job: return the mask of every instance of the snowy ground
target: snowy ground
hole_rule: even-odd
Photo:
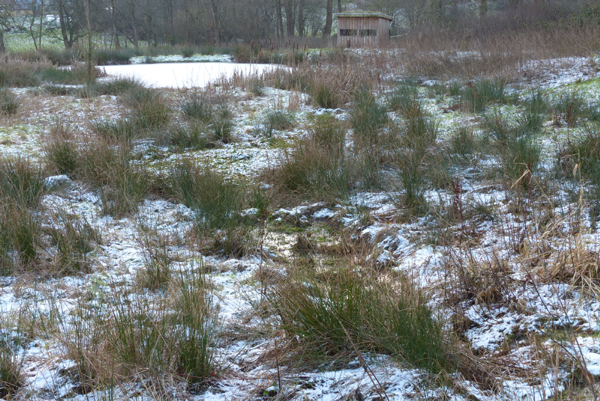
[[[457,376],[454,388],[437,386],[425,372],[405,367],[384,356],[370,355],[367,360],[387,399],[494,399],[545,400],[565,390],[564,381],[570,373],[563,365],[549,366],[539,350],[559,348],[584,364],[593,377],[600,375],[600,300],[564,283],[535,281],[536,271],[529,271],[522,257],[509,248],[514,244],[513,232],[526,228],[511,211],[510,192],[482,179],[485,159],[478,165],[462,172],[463,201],[493,206],[495,216],[504,216],[502,228],[486,218],[468,223],[479,235],[472,252],[483,261],[495,254],[508,265],[510,279],[502,303],[468,302],[460,304],[470,322],[462,334],[475,351],[492,359],[505,361],[507,367],[501,392],[495,394]],[[295,235],[273,230],[265,244],[264,260],[257,256],[234,259],[200,255],[185,245],[173,246],[172,251],[182,256],[177,265],[184,270],[194,259],[212,267],[211,279],[215,285],[221,327],[236,328],[238,335],[231,335],[218,344],[217,355],[224,372],[204,393],[191,395],[179,382],[167,389],[162,399],[228,400],[275,399],[277,394],[296,400],[381,399],[372,379],[357,360],[341,370],[299,371],[261,362],[261,356],[273,348],[273,336],[239,335],[254,332],[265,323],[251,312],[261,297],[253,277],[263,264],[278,269],[278,256],[287,256]],[[187,207],[157,198],[146,199],[135,216],[118,219],[102,215],[99,194],[76,182],[69,181],[43,198],[43,206],[52,210],[64,210],[84,217],[103,235],[103,242],[95,252],[92,274],[41,281],[29,276],[5,277],[0,282],[0,310],[3,314],[4,328],[9,330],[14,315],[31,314],[41,319],[59,311],[65,316],[60,330],[69,330],[69,312],[75,308],[82,289],[110,295],[115,286],[133,286],[137,270],[144,268],[144,253],[139,240],[139,223],[161,232],[183,236],[192,223],[192,213]],[[292,216],[310,227],[338,221],[354,235],[372,240],[378,261],[406,273],[431,292],[433,306],[444,316],[454,312],[443,307],[440,288],[454,284],[442,268],[449,253],[461,251],[426,244],[429,227],[426,217],[404,224],[395,218],[399,212],[393,193],[358,193],[342,205],[311,204],[273,211],[273,225]],[[232,90],[236,141],[221,148],[184,154],[225,172],[228,176],[255,178],[262,171],[276,165],[294,140],[303,136],[312,116],[329,112],[340,119],[347,119],[347,110],[322,110],[310,104],[308,97],[268,87],[259,98],[239,89]],[[70,96],[52,97],[31,88],[14,91],[22,105],[17,115],[0,121],[0,153],[41,160],[43,136],[58,117],[77,131],[89,131],[88,122],[98,118],[115,118],[123,113],[123,107],[114,96],[80,99]],[[140,400],[160,398],[151,383],[142,380],[118,385],[116,389],[77,395],[76,384],[68,374],[75,362],[64,358],[63,344],[54,336],[30,338],[20,351],[26,382],[21,399],[69,399],[78,400],[133,399]],[[550,93],[567,93],[577,86],[595,98],[600,90],[592,59],[553,60],[523,68],[539,71],[534,77],[527,76],[514,89],[525,95],[535,88],[544,88]],[[444,140],[458,125],[478,123],[476,116],[444,111],[454,101],[446,97],[426,99],[427,109],[440,119],[440,140]],[[294,129],[275,133],[275,141],[263,137],[259,128],[267,110],[286,109],[295,115]],[[548,126],[542,139],[547,164],[554,160],[558,142],[566,133],[560,129]],[[155,87],[186,88],[191,71],[159,73],[161,80]],[[590,229],[576,238],[598,252],[599,235]],[[564,326],[576,327],[577,338],[556,338],[552,333]],[[148,160],[148,166],[158,166],[178,160],[182,155],[170,155],[162,160]],[[427,193],[429,199],[452,199],[453,194],[440,190]],[[178,104],[184,92],[177,90],[166,90],[174,104]],[[136,75],[145,68],[152,68],[148,80],[156,71],[157,65],[132,66]],[[362,223],[360,210],[368,209],[373,219],[367,224]],[[106,67],[108,75],[126,73],[113,67]],[[164,64],[164,68],[188,68],[182,64]],[[537,346],[530,341],[531,334],[543,340]],[[569,218],[562,206],[554,212]],[[203,85],[195,80],[193,86]]]

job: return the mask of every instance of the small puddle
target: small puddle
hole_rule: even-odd
[[[281,66],[265,64],[248,64],[213,62],[207,62],[205,63],[169,63],[122,65],[106,66],[100,67],[105,70],[109,78],[114,78],[125,77],[137,79],[147,86],[155,88],[186,88],[203,87],[222,78],[231,78],[235,74],[243,76],[259,75],[277,68],[282,68]]]

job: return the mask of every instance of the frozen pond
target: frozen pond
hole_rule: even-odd
[[[229,78],[237,74],[247,76],[261,73],[283,67],[274,65],[262,64],[249,64],[214,62],[199,63],[166,63],[104,66],[103,67],[110,78],[125,77],[132,77],[141,81],[149,87],[160,88],[183,88],[202,87],[217,80],[222,77]]]

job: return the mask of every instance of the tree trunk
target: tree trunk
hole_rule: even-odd
[[[189,14],[190,16],[189,8],[189,4],[188,0],[184,0],[184,9],[185,7],[184,14],[185,21],[184,28],[184,44],[188,45],[189,41]]]
[[[116,17],[117,14],[116,11],[116,0],[111,0],[112,9],[111,11],[113,41],[115,46],[116,51],[121,49],[117,28]]]
[[[0,26],[0,53],[5,53],[6,51],[4,41],[3,31],[3,27]]]
[[[293,0],[285,0],[284,6],[285,10],[286,18],[287,36],[289,37],[293,37],[295,32],[295,28],[294,7]]]
[[[167,10],[169,25],[169,34],[170,38],[169,41],[171,45],[175,45],[175,40],[174,19],[174,9],[172,0],[169,0],[167,4]]]
[[[42,45],[43,28],[44,10],[44,0],[41,0],[40,7],[40,19],[39,38],[38,37],[39,44],[39,48],[41,51]]]
[[[298,0],[298,33],[301,38],[305,35],[305,23],[304,8],[304,4],[305,0]]]
[[[67,35],[65,18],[64,11],[64,0],[57,0],[58,11],[59,15],[59,21],[63,42],[66,50],[70,50],[72,48],[72,44],[69,40]]]
[[[333,0],[327,0],[326,11],[326,19],[325,26],[323,32],[323,36],[331,36],[331,32],[333,15]]]
[[[487,14],[488,10],[487,4],[487,0],[480,0],[479,13],[480,18],[484,18]]]
[[[90,16],[91,11],[90,8],[90,0],[86,0],[85,7],[86,20],[87,24],[88,38],[87,61],[87,83],[89,88],[92,83],[94,77],[93,76],[92,55],[93,49],[91,21]]]
[[[282,8],[281,4],[281,0],[276,0],[277,16],[277,29],[278,37],[283,37],[284,35],[283,22]]]
[[[215,41],[214,45],[217,46],[220,41],[220,20],[218,8],[218,4],[216,0],[211,0],[211,8],[212,12],[213,20],[212,24],[214,28],[214,37]]]
[[[137,49],[139,48],[138,30],[137,29],[135,14],[135,6],[134,1],[130,0],[129,6],[130,4],[131,18],[131,22],[133,33],[133,40],[134,48]]]

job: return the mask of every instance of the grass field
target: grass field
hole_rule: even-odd
[[[204,88],[151,89],[131,78],[108,81],[94,78],[88,86],[85,71],[62,72],[49,62],[8,57],[0,66],[0,317],[0,395],[8,399],[263,399],[314,400],[405,399],[594,399],[594,383],[600,375],[600,276],[598,268],[600,201],[600,58],[574,46],[588,38],[580,32],[567,55],[552,42],[529,50],[516,59],[501,47],[464,44],[460,52],[450,39],[442,53],[438,44],[404,42],[402,47],[376,50],[334,50],[291,58],[290,69],[277,69],[260,76],[223,78]]]

